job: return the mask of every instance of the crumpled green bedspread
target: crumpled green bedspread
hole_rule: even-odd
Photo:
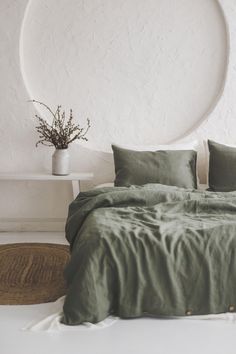
[[[69,325],[75,325],[86,321],[95,323],[104,319],[109,315],[115,315],[125,319],[143,316],[184,316],[188,314],[196,315],[221,313],[236,309],[236,192],[220,193],[184,189],[156,184],[148,184],[140,187],[118,187],[97,189],[82,193],[70,204],[66,228],[66,236],[71,246],[71,259],[65,270],[65,276],[69,286],[69,290],[64,303],[64,313],[62,322]]]

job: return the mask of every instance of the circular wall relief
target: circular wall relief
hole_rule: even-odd
[[[30,97],[52,105],[61,104],[68,109],[72,107],[76,115],[84,123],[87,116],[91,118],[92,126],[89,135],[89,142],[85,145],[98,150],[108,150],[111,142],[127,144],[154,144],[167,143],[182,136],[198,125],[215,105],[224,85],[227,63],[227,36],[224,18],[217,0],[144,0],[85,0],[69,1],[63,0],[32,0],[28,5],[22,29],[20,49],[22,72]]]

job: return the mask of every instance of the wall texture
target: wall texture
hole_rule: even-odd
[[[71,105],[75,111],[84,116],[89,115],[93,123],[88,145],[93,149],[108,150],[111,142],[145,144],[165,143],[183,136],[204,118],[206,113],[215,103],[224,81],[227,56],[225,23],[219,6],[215,0],[144,0],[128,0],[124,1],[96,0],[74,1],[72,7],[64,0],[33,0],[29,2],[22,30],[21,43],[21,66],[28,93],[34,97],[38,97],[55,105],[60,101],[66,106]]]
[[[204,182],[206,172],[202,141],[208,137],[228,143],[235,143],[236,129],[235,119],[236,107],[236,57],[236,2],[232,0],[146,0],[111,1],[107,0],[68,1],[64,0],[36,0],[26,1],[2,0],[0,4],[0,66],[1,80],[0,153],[1,171],[49,171],[53,149],[42,147],[35,149],[37,138],[34,128],[35,121],[33,116],[36,108],[26,101],[31,98],[42,100],[50,105],[63,104],[68,110],[71,106],[83,124],[88,115],[92,122],[88,145],[71,145],[72,170],[93,171],[95,176],[94,184],[113,180],[112,156],[109,152],[110,143],[155,144],[199,138],[199,163],[200,177]],[[57,184],[46,182],[1,182],[0,228],[47,228],[62,227],[71,195],[70,186],[63,182]],[[92,185],[85,183],[84,188]]]

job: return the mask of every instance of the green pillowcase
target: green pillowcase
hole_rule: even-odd
[[[209,189],[213,191],[224,191],[222,192],[232,191],[236,190],[236,148],[217,143],[208,139],[209,157],[209,175],[208,177]]]
[[[195,150],[177,150],[155,151],[154,152],[148,151],[134,151],[125,149],[112,145],[114,156],[115,169],[116,177],[114,182],[116,186],[120,186],[141,185],[149,183],[157,183],[186,188],[197,188],[196,164],[197,154]]]

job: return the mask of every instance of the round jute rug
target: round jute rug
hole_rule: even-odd
[[[17,243],[11,244],[0,245],[0,304],[4,305],[7,304],[35,304],[54,301],[60,297],[66,294],[66,286],[63,274],[65,266],[69,259],[69,246],[56,244],[42,243]]]

